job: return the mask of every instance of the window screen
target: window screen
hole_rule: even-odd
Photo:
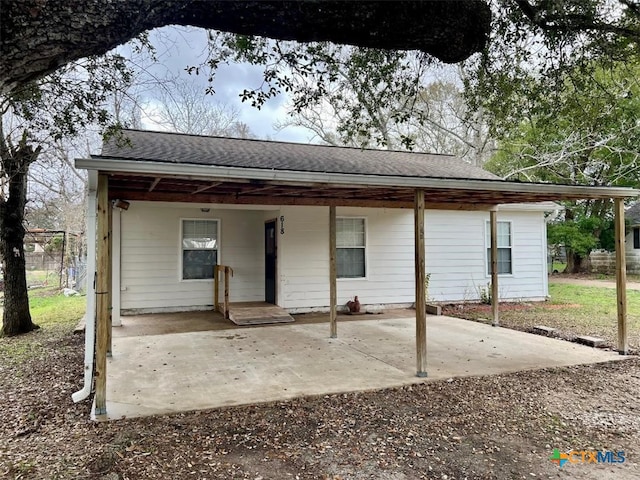
[[[337,278],[361,278],[365,277],[365,218],[336,218],[336,252]]]
[[[498,274],[512,274],[512,243],[511,222],[497,222],[497,244],[498,248],[497,257],[497,266]],[[489,222],[486,222],[486,229],[487,259],[487,274],[491,275],[491,235]]]
[[[217,259],[218,243],[217,238],[218,222],[215,220],[182,220],[182,280],[201,279],[212,279],[214,267],[217,263]]]

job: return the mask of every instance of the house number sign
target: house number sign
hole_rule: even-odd
[[[284,227],[285,218],[284,216],[280,216],[280,234],[283,235],[284,235],[285,231],[285,225]]]

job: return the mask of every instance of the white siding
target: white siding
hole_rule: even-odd
[[[203,213],[199,207],[132,202],[131,208],[122,214],[122,308],[127,309],[169,309],[206,308],[212,304],[212,281],[179,282],[179,218],[208,218],[221,220],[219,261],[234,268],[231,290],[231,301],[264,301],[264,222],[270,219],[278,218],[277,235],[277,304],[285,308],[298,311],[328,308],[329,293],[328,207],[271,207],[268,211],[226,207]],[[366,217],[366,279],[338,279],[338,304],[344,304],[356,294],[363,304],[411,304],[414,300],[414,239],[412,210],[356,208],[337,208],[338,216]],[[432,301],[470,301],[478,299],[480,290],[491,280],[486,270],[488,240],[485,236],[485,225],[489,217],[488,212],[426,211],[426,269],[430,276],[428,295]],[[543,299],[547,296],[545,222],[541,211],[510,211],[498,211],[498,221],[512,221],[513,274],[500,276],[500,299]]]
[[[638,227],[636,225],[632,228],[630,228],[625,238],[625,251],[626,269],[627,273],[632,274],[640,274],[640,249],[634,249],[634,235],[633,230]],[[615,269],[615,257],[613,257],[612,262],[614,271]]]
[[[284,219],[284,234],[279,229],[278,246],[278,304],[285,308],[310,308],[328,305],[328,280],[329,276],[328,257],[328,207],[281,207],[280,214]]]
[[[337,208],[338,216],[366,217],[366,279],[337,279],[338,304],[343,304],[357,295],[363,304],[410,303],[414,302],[413,251],[413,217],[398,210],[351,208]],[[279,251],[282,268],[280,277],[281,307],[293,309],[328,307],[329,289],[329,265],[328,207],[282,207],[281,212],[285,217],[285,234],[281,236],[281,247]]]
[[[231,280],[230,301],[264,301],[264,212],[235,209],[218,209],[209,205],[210,212],[202,212],[199,206],[158,204],[143,202],[131,202],[131,206],[122,216],[121,288],[123,309],[152,310],[173,309],[210,308],[213,303],[213,281],[180,281],[180,219],[185,218],[216,219],[220,221],[220,245],[218,253],[219,263],[231,266],[235,273]]]
[[[414,299],[414,251],[413,212],[406,210],[350,208],[337,208],[338,216],[361,216],[367,219],[366,279],[338,279],[338,304],[344,304],[356,294],[364,304],[412,303]],[[485,224],[489,216],[487,212],[426,211],[426,271],[431,274],[428,294],[432,301],[454,301],[477,300],[481,289],[491,280],[486,270]],[[296,309],[326,307],[328,303],[328,207],[282,207],[281,214],[285,216],[285,234],[280,236],[279,256],[281,264],[279,304],[285,308]],[[500,275],[499,283],[500,299],[543,299],[547,296],[546,275],[545,226],[542,212],[510,212],[498,213],[499,221],[512,221],[513,263],[513,275]]]
[[[485,237],[486,222],[489,216],[487,212],[468,212],[428,211],[426,215],[426,272],[431,273],[428,294],[433,301],[462,301],[479,299],[481,289],[487,289],[491,278],[487,271],[487,249],[489,245],[489,239]],[[546,255],[545,224],[542,212],[529,211],[521,212],[498,212],[498,221],[511,221],[512,235],[512,274],[498,276],[500,300],[543,299],[547,296],[546,273]]]

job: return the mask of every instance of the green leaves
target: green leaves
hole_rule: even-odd
[[[501,151],[488,165],[491,170],[508,177],[529,181],[552,181],[557,183],[599,185],[637,185],[640,181],[640,125],[637,120],[640,114],[640,85],[637,80],[640,69],[635,66],[620,65],[610,69],[598,68],[589,73],[581,72],[572,72],[568,75],[561,91],[555,93],[552,98],[531,100],[538,104],[511,124],[502,124],[501,129]]]
[[[576,91],[588,92],[580,88],[581,80],[593,76],[594,72],[612,70],[621,65],[632,65],[636,63],[640,33],[640,9],[626,7],[631,2],[611,0],[569,0],[546,2],[495,0],[493,4],[494,18],[491,42],[481,57],[467,62],[470,74],[466,91],[471,102],[478,106],[482,105],[491,114],[493,131],[500,137],[504,132],[503,128],[519,120],[551,111],[558,101],[563,102],[561,95],[570,82]]]
[[[499,151],[485,166],[490,170],[507,178],[528,181],[601,186],[639,186],[640,182],[640,70],[638,59],[638,42],[640,38],[640,9],[625,1],[591,0],[565,0],[557,2],[540,2],[495,0],[496,13],[492,41],[482,57],[466,63],[470,72],[465,91],[468,101],[477,108],[484,108],[492,133],[498,141]],[[548,225],[549,244],[566,246],[569,256],[586,257],[593,248],[612,248],[611,204],[606,201],[566,202],[566,217]]]
[[[570,220],[559,223],[555,223],[549,224],[547,231],[549,245],[560,245],[565,247],[582,256],[586,256],[592,250],[598,246],[599,241],[595,233],[600,225],[598,225],[598,219],[588,218],[584,218],[579,221]]]

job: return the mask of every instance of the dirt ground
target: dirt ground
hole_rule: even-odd
[[[597,287],[616,288],[616,283],[615,279],[601,279],[593,275],[572,275],[564,274],[558,275],[554,274],[549,277],[549,282],[555,283],[580,285],[582,286]],[[636,281],[627,280],[626,287],[629,290],[640,290],[640,282]]]
[[[524,372],[515,374],[452,379],[401,388],[299,399],[291,401],[103,423],[89,421],[90,403],[72,404],[70,394],[81,387],[83,335],[39,333],[29,333],[39,348],[20,361],[0,357],[0,477],[19,479],[279,479],[495,479],[550,478],[623,479],[640,478],[640,357],[603,364]],[[624,451],[624,464],[568,464],[560,468],[549,459],[555,449]]]

